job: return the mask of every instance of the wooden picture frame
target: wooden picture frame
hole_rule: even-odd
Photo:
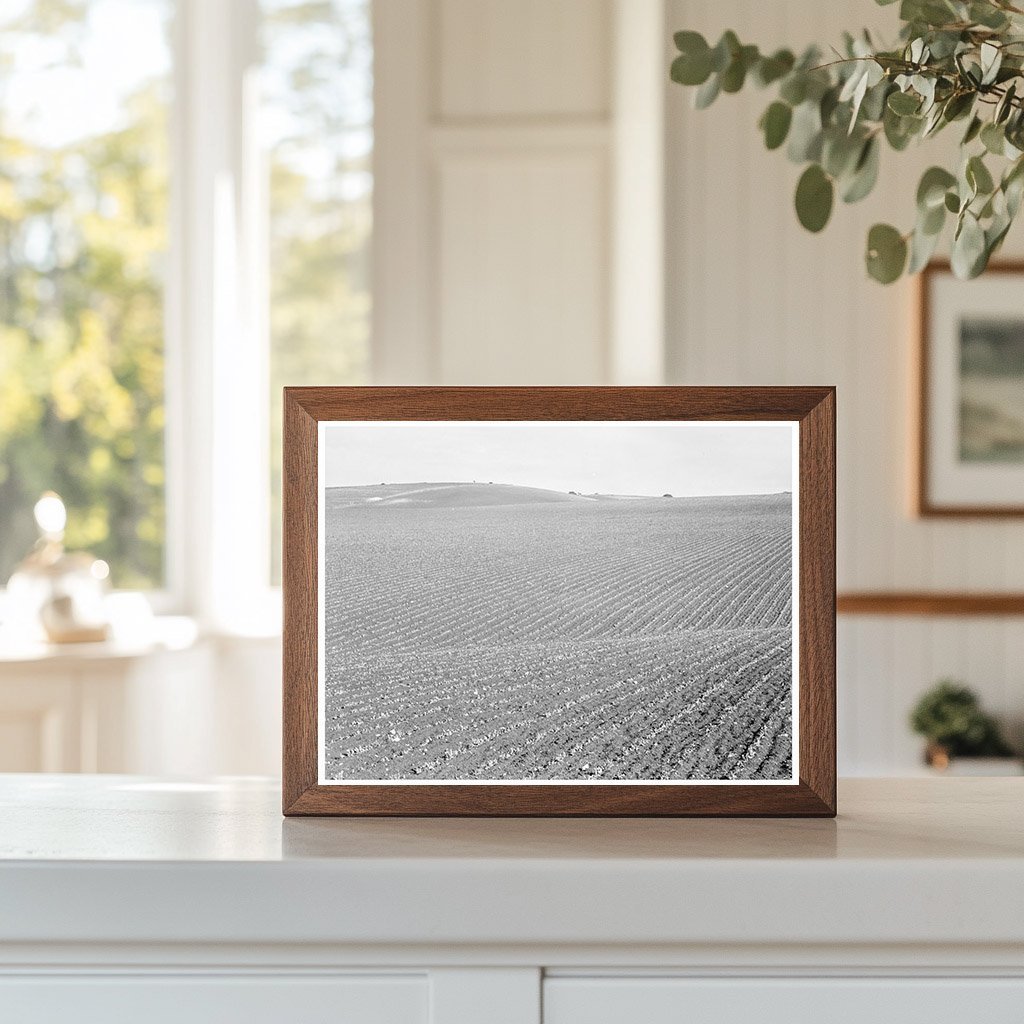
[[[970,426],[964,419],[964,368],[954,362],[963,357],[955,350],[949,316],[960,315],[960,347],[965,343],[963,332],[970,317],[996,320],[1011,313],[1024,338],[1024,312],[1017,312],[1019,298],[1009,287],[1008,276],[1020,278],[1014,285],[1018,292],[1024,283],[1024,261],[991,262],[982,278],[965,282],[956,280],[947,261],[933,261],[920,273],[917,284],[917,334],[915,350],[916,405],[912,505],[914,513],[921,518],[1003,518],[1024,516],[1024,500],[1005,496],[1006,482],[1017,485],[1015,493],[1024,493],[1024,460],[1018,443],[1018,459],[1012,464],[986,463],[984,455],[965,461],[963,453]],[[1006,290],[1002,311],[993,303],[1001,290]],[[953,431],[958,431],[959,447]]]
[[[283,597],[284,613],[283,708],[283,812],[287,815],[430,816],[835,816],[835,393],[832,387],[464,388],[426,387],[305,387],[284,389]],[[793,509],[793,593],[798,596],[791,613],[796,671],[791,681],[794,716],[791,726],[793,776],[784,782],[723,780],[723,784],[694,784],[688,780],[636,781],[466,782],[327,779],[321,775],[323,751],[319,694],[322,609],[320,603],[322,476],[327,443],[320,449],[320,437],[342,436],[355,425],[394,424],[523,424],[535,429],[559,423],[590,425],[590,420],[606,426],[691,427],[700,424],[772,429],[790,421],[796,486],[783,495]]]

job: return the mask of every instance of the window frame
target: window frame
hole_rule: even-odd
[[[166,269],[163,292],[165,411],[165,537],[163,586],[139,592],[157,615],[188,615],[208,634],[262,637],[281,633],[281,587],[272,583],[270,484],[268,159],[260,140],[261,10],[259,0],[171,0],[171,108],[169,112],[169,182]],[[0,585],[0,622],[4,617],[5,589]]]
[[[166,590],[150,595],[154,610],[190,614],[208,631],[238,635],[270,635],[280,631],[280,590],[270,583],[269,435],[266,234],[266,162],[258,138],[260,9],[257,0],[177,0],[174,15],[174,97],[172,113],[169,270],[165,293],[167,513]]]

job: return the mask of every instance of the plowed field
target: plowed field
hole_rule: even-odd
[[[791,528],[790,495],[643,499],[571,495],[494,485],[409,484],[374,488],[331,488],[326,491],[325,656],[326,772],[331,779],[504,780],[706,780],[789,779],[792,767],[791,679],[792,675]]]

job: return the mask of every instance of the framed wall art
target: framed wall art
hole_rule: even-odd
[[[284,434],[284,813],[291,815],[835,815],[835,531],[834,390],[828,388],[334,388],[286,388]]]
[[[920,516],[1024,516],[1024,264],[992,263],[982,277],[968,281],[957,280],[946,263],[933,263],[921,274],[919,289],[916,510]]]

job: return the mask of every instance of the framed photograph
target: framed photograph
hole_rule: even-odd
[[[288,388],[284,405],[284,813],[291,815],[773,815],[832,816],[835,812],[835,565],[834,390],[830,388]]]
[[[920,516],[1024,516],[1024,263],[991,264],[982,277],[969,281],[958,281],[946,263],[934,263],[922,273],[919,286],[918,436],[917,440],[916,509]]]

